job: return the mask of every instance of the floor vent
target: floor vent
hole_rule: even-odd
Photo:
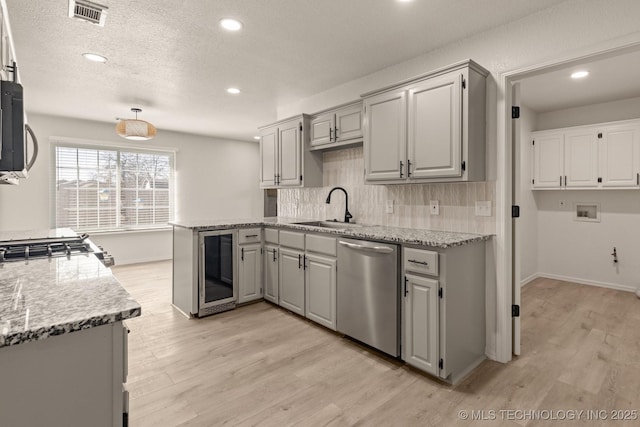
[[[69,0],[69,16],[78,19],[95,24],[100,26],[104,26],[108,8],[99,4],[84,0]]]

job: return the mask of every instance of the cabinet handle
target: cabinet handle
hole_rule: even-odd
[[[398,162],[400,163],[400,178],[404,177],[403,176],[403,163],[402,161]]]
[[[428,267],[428,262],[415,260],[410,259],[409,261],[408,259],[408,262],[418,264],[424,265]]]
[[[564,185],[566,188],[567,182],[567,177],[565,174],[564,179]]]
[[[338,128],[336,127],[334,127],[334,141],[337,141],[338,137]]]
[[[333,129],[331,128],[329,129],[330,135],[329,139],[331,143],[332,140],[333,141],[334,138],[333,133]]]
[[[305,269],[306,271],[307,266],[306,255],[304,255],[303,258],[303,269]]]
[[[637,185],[640,185],[640,173],[637,173],[637,180],[636,178]]]
[[[253,234],[251,235],[247,235],[244,237],[249,238],[254,237],[258,237],[258,236],[257,234]]]
[[[274,248],[273,253],[273,260],[275,263],[276,259],[276,251]]]
[[[302,256],[300,254],[298,255],[299,263],[298,267],[300,270],[301,266]]]
[[[241,260],[244,261],[244,248],[241,248]]]
[[[562,186],[562,176],[560,176],[560,184],[559,184],[561,188]]]
[[[407,177],[410,177],[411,175],[411,163],[409,159],[407,161]]]
[[[404,282],[404,296],[406,297],[408,293],[407,284],[408,280],[405,275]]]

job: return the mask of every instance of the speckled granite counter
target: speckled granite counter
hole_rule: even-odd
[[[104,265],[92,254],[69,257],[7,262],[0,264],[0,347],[10,346],[111,323],[139,316],[142,308],[127,292]],[[23,239],[25,235],[15,235],[15,239]],[[34,237],[43,237],[36,233]]]
[[[200,230],[210,230],[258,226],[267,226],[311,232],[319,232],[347,237],[405,244],[419,245],[443,248],[453,247],[490,239],[492,235],[450,232],[372,225],[350,226],[346,224],[340,228],[329,228],[298,224],[300,222],[312,221],[299,218],[293,218],[271,217],[271,218],[198,220],[192,221],[178,221],[170,224],[179,227]]]

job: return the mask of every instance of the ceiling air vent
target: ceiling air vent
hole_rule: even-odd
[[[75,18],[101,26],[104,26],[108,8],[99,4],[84,0],[69,0],[69,17]]]

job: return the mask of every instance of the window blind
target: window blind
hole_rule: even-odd
[[[165,226],[173,217],[173,196],[174,154],[169,152],[133,151],[103,147],[81,147],[58,144],[54,146],[55,194],[55,202],[54,223],[56,227],[68,227],[78,231],[99,231],[155,228]]]

